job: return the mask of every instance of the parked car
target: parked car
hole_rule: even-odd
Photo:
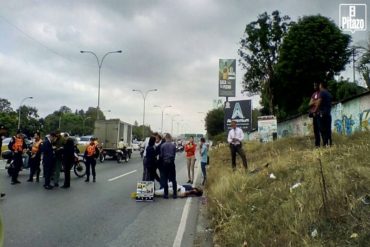
[[[90,135],[86,135],[88,136],[81,136],[79,141],[78,142],[79,145],[88,145],[90,143],[90,139],[94,136]]]

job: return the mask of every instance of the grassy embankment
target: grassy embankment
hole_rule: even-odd
[[[230,152],[227,146],[218,148],[210,152],[211,162],[208,175],[207,188],[209,207],[209,216],[215,232],[214,239],[215,246],[313,246],[370,246],[370,205],[366,204],[366,195],[370,195],[370,133],[357,133],[350,137],[334,136],[334,145],[330,148],[313,149],[313,138],[286,138],[272,143],[264,144],[249,142],[244,147],[247,154],[249,165],[249,171],[259,168],[262,170],[252,174],[241,169],[233,173],[231,169]],[[241,167],[241,162],[238,156],[238,166]],[[270,178],[271,172],[276,178]],[[269,162],[268,168],[263,167]],[[320,160],[322,164],[321,172]]]

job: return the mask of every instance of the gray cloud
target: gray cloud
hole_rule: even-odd
[[[95,58],[90,54],[80,54],[79,50],[92,50],[100,57],[106,52],[121,49],[123,54],[110,54],[103,63],[101,78],[101,108],[112,111],[106,115],[132,123],[136,120],[140,123],[142,119],[143,99],[131,89],[146,90],[156,87],[159,91],[148,95],[146,121],[155,129],[160,129],[160,110],[151,106],[155,105],[174,105],[165,112],[182,115],[176,119],[183,120],[182,126],[188,131],[203,132],[202,116],[199,112],[207,112],[212,106],[212,100],[217,98],[218,58],[237,58],[237,50],[246,24],[256,19],[258,15],[265,11],[269,13],[276,9],[296,20],[300,15],[321,14],[338,21],[338,5],[343,1],[295,1],[291,0],[277,1],[218,1],[206,0],[172,1],[168,0],[146,1],[19,1],[5,1],[0,11],[0,28],[2,32],[0,39],[0,73],[1,97],[9,99],[12,103],[13,108],[17,108],[22,98],[29,95],[35,96],[33,100],[26,103],[38,108],[42,117],[65,105],[73,109],[85,109],[89,106],[97,106],[98,69]],[[354,42],[366,41],[368,33],[354,33]],[[237,68],[237,90],[240,91],[240,83],[243,72]],[[169,131],[171,126],[170,117],[166,116],[165,130]],[[258,98],[253,97],[253,105],[258,105]]]

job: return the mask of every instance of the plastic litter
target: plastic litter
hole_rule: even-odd
[[[292,190],[297,188],[302,185],[300,184],[302,183],[298,182],[296,183],[292,186],[290,188],[290,192],[292,192]]]
[[[276,179],[276,177],[272,172],[269,177],[272,179]]]

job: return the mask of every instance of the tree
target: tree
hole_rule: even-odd
[[[133,139],[142,140],[146,139],[145,138],[144,136],[143,138],[143,125],[137,126],[138,125],[134,125],[132,131]],[[146,135],[148,135],[149,136],[153,134],[153,132],[150,127],[145,125],[145,127],[144,125]]]
[[[334,76],[344,69],[349,60],[350,54],[348,47],[351,40],[350,36],[342,33],[340,29],[336,26],[334,22],[323,16],[317,15],[315,16],[307,16],[302,18],[295,24],[291,26],[280,48],[280,55],[278,63],[276,65],[276,75],[278,80],[274,81],[275,95],[275,99],[278,106],[280,117],[283,115],[293,115],[298,113],[296,109],[304,109],[308,99],[312,93],[313,89],[313,82],[326,81],[332,80]]]
[[[270,17],[266,12],[258,16],[258,20],[250,23],[246,26],[245,33],[246,37],[241,39],[241,46],[238,52],[240,58],[239,62],[241,63],[243,69],[247,71],[244,75],[242,85],[244,89],[243,90],[252,93],[260,93],[268,99],[268,101],[263,102],[268,109],[270,114],[274,114],[274,91],[273,82],[275,79],[275,65],[279,59],[278,52],[282,39],[286,35],[288,28],[292,23],[288,21],[291,19],[287,16],[280,17],[279,11],[274,11]]]
[[[224,110],[221,106],[220,108],[214,109],[208,112],[205,119],[205,125],[207,132],[207,136],[211,138],[219,134],[224,132]]]
[[[6,99],[0,98],[0,112],[3,113],[8,113],[13,112],[13,110],[11,106],[11,103]]]

